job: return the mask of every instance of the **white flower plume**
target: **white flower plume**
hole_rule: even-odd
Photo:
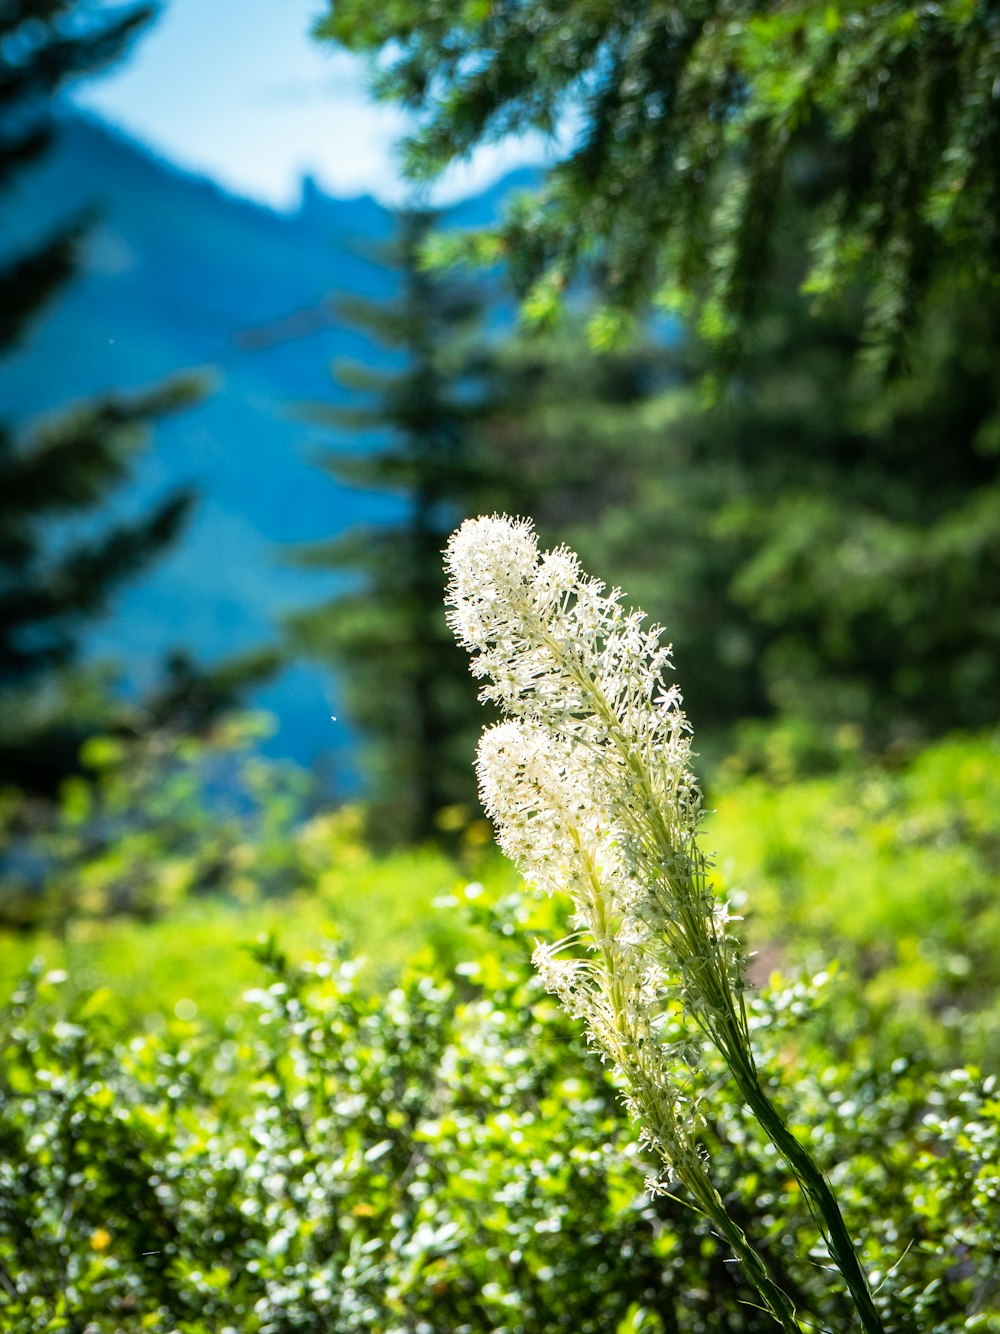
[[[472,653],[472,671],[485,680],[481,698],[496,703],[522,731],[501,728],[485,736],[478,766],[484,802],[496,824],[501,844],[530,880],[549,890],[570,889],[575,853],[566,836],[567,810],[575,810],[575,827],[589,836],[607,893],[621,908],[622,929],[659,956],[659,968],[680,973],[695,1013],[701,1015],[739,980],[739,950],[723,929],[725,919],[708,884],[708,860],[697,846],[701,798],[690,770],[689,730],[677,688],[664,680],[672,662],[659,626],[648,626],[643,612],[623,607],[621,592],[587,576],[568,548],[541,553],[530,522],[497,516],[466,521],[451,539],[447,551],[449,620],[458,638]]]
[[[711,1182],[698,1140],[706,1042],[723,1057],[737,1088],[789,1165],[828,1230],[829,1242],[869,1334],[882,1333],[865,1278],[831,1191],[813,1159],[786,1128],[758,1078],[743,999],[742,948],[709,881],[709,860],[699,846],[700,793],[690,770],[690,741],[679,690],[665,679],[673,664],[660,627],[623,605],[621,592],[585,575],[575,554],[565,547],[541,553],[530,521],[498,516],[467,521],[452,537],[446,551],[448,620],[483,684],[480,698],[498,705],[508,720],[484,732],[477,761],[482,799],[502,847],[536,888],[571,898],[573,933],[563,941],[537,944],[533,960],[546,987],[587,1027],[588,1036],[619,1074],[626,1104],[641,1126],[642,1137],[740,1256],[760,1296],[786,1334],[800,1330],[793,1305],[734,1221]]]
[[[662,644],[660,626],[644,627],[645,614],[621,607],[621,590],[606,592],[603,583],[584,574],[575,553],[564,547],[540,554],[530,522],[496,516],[466,521],[452,537],[447,549],[449,623],[460,643],[473,654],[473,674],[486,678],[482,699],[494,701],[510,716],[530,717],[587,741],[599,742],[604,734],[594,726],[594,710],[614,712],[641,746],[667,746],[682,765],[687,761],[686,731],[677,688],[666,684],[663,676],[670,666],[670,648]]]
[[[738,978],[738,956],[724,935],[724,917],[707,883],[706,862],[696,844],[701,802],[689,765],[688,729],[677,688],[665,682],[671,654],[642,612],[623,607],[621,592],[585,575],[575,554],[565,548],[541,553],[530,522],[496,516],[467,521],[452,538],[447,551],[449,620],[458,638],[473,653],[472,671],[485,681],[482,697],[499,705],[509,717],[482,736],[477,762],[481,795],[501,846],[531,883],[544,892],[566,894],[573,903],[576,934],[568,941],[536,947],[535,960],[544,982],[587,1027],[591,1038],[622,1072],[634,1111],[644,1107],[643,1124],[669,1124],[672,1141],[654,1135],[664,1161],[691,1149],[682,1125],[696,1123],[690,1024],[678,1020],[685,1010],[704,1031],[715,994]]]

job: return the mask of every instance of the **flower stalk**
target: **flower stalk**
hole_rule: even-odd
[[[574,907],[574,935],[555,945],[537,944],[534,958],[544,983],[587,1028],[588,1037],[617,1070],[627,1106],[663,1167],[652,1189],[682,1181],[692,1202],[730,1245],[775,1322],[787,1332],[802,1329],[794,1305],[718,1196],[699,1140],[705,1076],[701,1053],[707,1041],[722,1055],[742,1098],[795,1175],[846,1285],[865,1334],[884,1332],[854,1246],[828,1182],[808,1151],[791,1133],[762,1086],[754,1057],[743,995],[743,947],[709,881],[710,862],[698,844],[702,799],[690,769],[690,736],[678,689],[664,679],[672,664],[661,630],[622,604],[622,594],[585,575],[568,548],[540,553],[530,522],[496,517],[467,521],[452,537],[447,552],[449,621],[458,639],[472,654],[472,672],[484,681],[480,697],[499,706],[507,720],[484,731],[477,759],[481,793],[501,845],[530,881],[545,892],[569,895]]]

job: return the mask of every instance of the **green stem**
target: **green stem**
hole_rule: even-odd
[[[885,1334],[884,1327],[874,1303],[869,1285],[836,1199],[825,1176],[809,1152],[788,1128],[762,1086],[753,1060],[743,1051],[726,1053],[744,1100],[791,1169],[806,1195],[820,1215],[831,1254],[848,1287],[865,1334]]]
[[[713,1188],[714,1200],[710,1203],[700,1199],[700,1207],[742,1263],[746,1276],[779,1326],[788,1334],[801,1334],[802,1327],[796,1318],[794,1305],[781,1287],[774,1281],[764,1260],[753,1247],[742,1230],[730,1216]]]

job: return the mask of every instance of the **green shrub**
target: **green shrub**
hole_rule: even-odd
[[[202,739],[156,732],[136,739],[93,737],[82,752],[87,776],[66,781],[55,804],[41,806],[12,788],[0,792],[0,995],[5,996],[38,953],[69,974],[70,988],[112,987],[125,1014],[141,1017],[196,1005],[198,1012],[221,1023],[235,991],[255,976],[242,944],[277,928],[290,951],[298,954],[331,932],[376,962],[379,983],[388,980],[423,944],[453,963],[471,945],[467,924],[454,914],[433,911],[432,903],[460,882],[459,860],[430,845],[375,856],[362,840],[362,816],[357,806],[308,814],[306,775],[253,753],[253,743],[263,725],[261,719],[230,717]],[[483,841],[490,833],[481,820],[456,831],[455,842],[464,872],[509,885],[514,874]]]
[[[0,1080],[0,1324],[11,1334],[132,1334],[481,1334],[757,1332],[774,1328],[703,1221],[673,1198],[645,1198],[640,1150],[602,1066],[540,989],[525,959],[508,943],[496,958],[443,975],[413,970],[382,999],[360,985],[356,964],[340,956],[293,967],[270,943],[257,951],[264,977],[217,1033],[179,1022],[160,1035],[117,1037],[100,994],[63,1003],[59,977],[37,973],[21,983],[0,1021],[0,1040],[9,1055]],[[893,1334],[1000,1330],[1000,1252],[995,1241],[1000,1179],[1000,1105],[994,1083],[973,1069],[937,1073],[920,1057],[884,1063],[861,998],[836,977],[822,985],[787,981],[754,999],[753,1016],[765,1067],[795,1091],[792,1118],[832,1174]],[[815,1230],[796,1187],[740,1106],[725,1107],[705,1143],[732,1212],[756,1218],[775,1268],[832,1331],[849,1328],[845,1312],[830,1304],[822,1251],[801,1262]],[[516,904],[479,914],[505,942],[522,933],[528,910]]]
[[[236,810],[222,889],[188,891],[154,922],[83,910],[58,940],[35,933],[6,940],[0,1027],[0,1325],[5,1333],[316,1334],[606,1334],[760,1334],[774,1327],[707,1224],[675,1199],[644,1196],[642,1155],[606,1071],[535,981],[521,949],[534,930],[562,932],[550,905],[479,907],[509,884],[509,871],[489,866],[488,894],[469,897],[475,921],[455,909],[456,866],[426,850],[373,859],[341,815],[299,824],[276,814],[259,827]],[[719,786],[707,843],[727,850],[717,874],[746,898],[750,943],[757,947],[753,1028],[769,1090],[832,1177],[892,1334],[1000,1331],[1000,1100],[990,1072],[997,1067],[996,739],[954,738],[898,764],[849,762],[836,774],[791,782],[781,766]],[[784,1288],[834,1332],[851,1328],[822,1268],[827,1262],[800,1191],[722,1082],[704,1143],[730,1215],[752,1226]],[[147,828],[132,823],[133,872],[154,892],[163,842],[171,831],[196,851],[199,817],[183,784],[149,806]],[[313,948],[330,922],[349,943],[322,960],[295,964],[270,945],[251,958],[241,944],[258,929],[278,929],[293,959]],[[44,945],[54,970],[15,984],[10,970]],[[115,852],[110,843],[92,852],[101,867]],[[349,955],[360,948],[372,956],[365,971]]]
[[[706,844],[724,850],[717,873],[727,893],[746,914],[748,940],[761,951],[758,975],[771,965],[821,968],[833,953],[864,983],[867,1004],[885,1015],[895,1041],[933,1043],[941,1061],[976,1060],[996,1069],[1000,1060],[1000,903],[996,890],[1000,853],[996,814],[1000,804],[1000,737],[996,732],[947,738],[902,761],[863,762],[858,755],[833,776],[802,778],[787,769],[781,731],[774,731],[770,768],[763,777],[732,773],[712,791]]]

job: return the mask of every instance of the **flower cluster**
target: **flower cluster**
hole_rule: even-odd
[[[742,953],[727,911],[709,884],[709,861],[698,844],[701,796],[690,770],[690,738],[678,688],[665,680],[672,663],[660,629],[583,571],[575,554],[564,547],[541,553],[530,522],[497,516],[467,521],[452,537],[447,550],[449,623],[472,657],[472,671],[484,682],[480,698],[498,705],[507,719],[483,733],[477,761],[482,799],[502,845],[529,881],[548,893],[567,894],[573,905],[573,934],[558,943],[537,945],[534,958],[544,983],[586,1027],[590,1038],[619,1075],[627,1105],[664,1166],[653,1188],[679,1178],[694,1203],[730,1243],[775,1321],[790,1334],[801,1329],[792,1303],[734,1220],[715,1189],[697,1142],[704,1052],[710,1043],[725,1062],[733,1085],[787,1162],[808,1197],[867,1334],[883,1334],[880,1318],[832,1190],[809,1152],[789,1130],[759,1080],[743,1000]]]
[[[622,594],[583,574],[577,557],[565,547],[541,554],[530,523],[495,516],[468,521],[453,537],[447,551],[449,620],[458,638],[473,654],[472,671],[485,682],[481,697],[500,706],[509,718],[484,732],[477,757],[481,794],[504,850],[538,889],[568,895],[574,906],[574,935],[556,945],[539,945],[534,956],[544,982],[587,1027],[590,1037],[621,1073],[630,1105],[667,1166],[690,1154],[697,1119],[694,1071],[700,1028],[710,1031],[713,996],[739,981],[738,956],[724,929],[725,914],[707,885],[707,864],[697,848],[700,798],[689,768],[689,733],[677,688],[665,681],[671,657],[657,626],[646,627],[644,613],[623,607]]]
[[[598,746],[607,741],[607,715],[612,712],[648,759],[656,751],[674,774],[685,770],[690,755],[678,688],[664,684],[664,675],[670,664],[670,648],[662,644],[660,626],[646,627],[644,613],[623,608],[621,590],[606,591],[602,583],[583,574],[577,556],[564,546],[541,554],[529,522],[495,517],[467,521],[453,536],[447,549],[449,622],[459,642],[473,654],[472,673],[487,680],[480,698],[497,703],[506,714],[544,723],[558,732]]]

